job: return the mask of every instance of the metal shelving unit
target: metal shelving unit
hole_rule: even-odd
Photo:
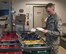
[[[9,40],[1,41],[0,39],[0,53],[3,52],[16,52],[21,51],[21,47],[16,48],[18,47],[14,47],[16,46],[20,46],[21,45],[18,40],[13,40],[7,41]],[[0,2],[4,2],[2,3],[5,4],[8,2],[8,6],[7,4],[8,8],[7,8],[9,11],[9,16],[8,14],[9,24],[10,29],[9,27],[10,31],[9,32],[13,33],[13,24],[12,20],[13,20],[12,7],[12,0],[7,0],[7,2],[4,0]],[[10,46],[15,46],[12,48],[10,48]],[[2,39],[4,36],[1,38]],[[8,37],[7,36],[7,38],[8,38]],[[5,48],[5,46],[6,46],[6,47]]]

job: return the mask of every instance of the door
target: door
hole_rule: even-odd
[[[34,9],[34,22],[33,20],[34,25],[33,23],[34,28],[39,27],[44,27],[45,25],[44,20],[47,16],[47,14],[44,6],[40,7],[41,6],[35,6]]]

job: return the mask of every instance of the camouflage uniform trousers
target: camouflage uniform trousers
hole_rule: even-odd
[[[51,54],[58,54],[59,45],[52,45]]]

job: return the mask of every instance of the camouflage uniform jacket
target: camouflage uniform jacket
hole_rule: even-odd
[[[48,31],[48,33],[46,33],[46,40],[48,44],[59,44],[60,42],[60,36],[62,35],[62,31],[61,24],[62,26],[61,19],[56,15],[58,14],[53,14],[55,15],[50,15],[47,20],[46,24],[46,28]]]

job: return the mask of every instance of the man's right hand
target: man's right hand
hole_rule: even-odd
[[[34,32],[36,32],[36,30],[37,29],[33,28],[29,31]]]

